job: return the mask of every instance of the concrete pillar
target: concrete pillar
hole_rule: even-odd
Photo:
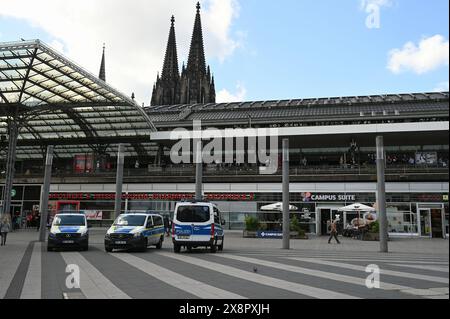
[[[284,138],[282,145],[282,150],[283,154],[282,159],[282,178],[283,206],[282,204],[283,210],[283,249],[290,249],[290,211],[289,207],[290,205],[289,182],[289,140]]]
[[[386,207],[385,175],[385,162],[384,143],[383,136],[377,136],[376,140],[377,156],[377,194],[378,214],[378,218],[380,226],[380,252],[388,253],[388,227]]]
[[[124,158],[124,146],[123,144],[119,144],[118,148],[117,163],[116,183],[115,204],[115,214],[114,218],[117,218],[121,213],[122,200],[123,180]]]
[[[49,145],[47,148],[45,167],[44,182],[41,194],[40,208],[41,216],[40,223],[39,242],[45,242],[47,222],[48,216],[48,204],[50,189],[51,178],[54,147]]]

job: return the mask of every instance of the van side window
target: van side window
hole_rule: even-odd
[[[163,219],[161,217],[157,216],[153,216],[154,226],[157,227],[163,226]]]
[[[154,223],[152,219],[152,216],[149,216],[147,220],[146,228],[152,228],[154,225]]]
[[[221,223],[220,212],[215,206],[214,208],[214,223],[219,224]]]

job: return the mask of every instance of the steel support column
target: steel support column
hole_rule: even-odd
[[[116,181],[115,206],[115,218],[116,218],[121,214],[122,198],[123,180],[124,158],[124,146],[123,144],[119,144],[118,151]]]
[[[18,123],[12,118],[8,123],[8,148],[7,155],[5,171],[6,170],[5,180],[5,184],[3,192],[2,203],[2,214],[4,215],[10,212],[12,190],[15,171],[16,149],[18,137],[19,127]]]
[[[40,200],[41,206],[40,210],[41,214],[40,225],[39,242],[45,242],[47,222],[48,216],[48,205],[50,189],[51,178],[54,148],[53,146],[49,145],[47,148],[46,160],[45,165],[45,169],[44,182],[41,194],[41,202]]]
[[[377,136],[376,140],[377,156],[377,194],[378,216],[380,227],[380,252],[388,253],[388,226],[386,208],[386,202],[385,179],[385,162],[384,143],[383,136]]]
[[[282,148],[282,153],[283,151],[282,158],[282,190],[283,196],[282,194],[283,203],[282,207],[283,211],[283,249],[290,249],[290,208],[289,171],[289,139],[283,139]]]
[[[195,153],[196,159],[195,163],[196,167],[195,186],[195,200],[199,201],[203,200],[202,187],[203,172],[202,153],[202,144],[201,140],[196,140],[198,141],[195,141],[196,152]]]

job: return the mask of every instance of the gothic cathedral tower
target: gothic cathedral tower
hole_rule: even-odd
[[[200,3],[197,3],[197,11],[191,43],[187,66],[182,68],[181,77],[179,73],[177,53],[175,36],[174,17],[172,17],[172,21],[162,74],[158,77],[153,89],[151,105],[158,105],[191,104],[202,103],[215,103],[215,91],[214,78],[211,74],[210,68],[206,66],[200,12]]]

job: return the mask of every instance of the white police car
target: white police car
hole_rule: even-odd
[[[181,202],[176,204],[172,226],[172,237],[175,253],[179,253],[182,247],[186,247],[188,250],[199,247],[209,247],[214,254],[217,250],[222,251],[224,246],[224,232],[222,227],[226,223],[222,220],[220,212],[216,205],[208,202]]]
[[[87,251],[89,246],[89,234],[87,220],[85,214],[77,213],[63,213],[55,215],[48,236],[47,250],[50,251],[57,248],[78,248]]]
[[[144,251],[150,246],[154,245],[156,248],[161,249],[164,238],[164,227],[163,218],[160,214],[146,213],[127,213],[119,216],[107,232],[104,242],[106,251],[111,252],[115,249],[134,249]]]

